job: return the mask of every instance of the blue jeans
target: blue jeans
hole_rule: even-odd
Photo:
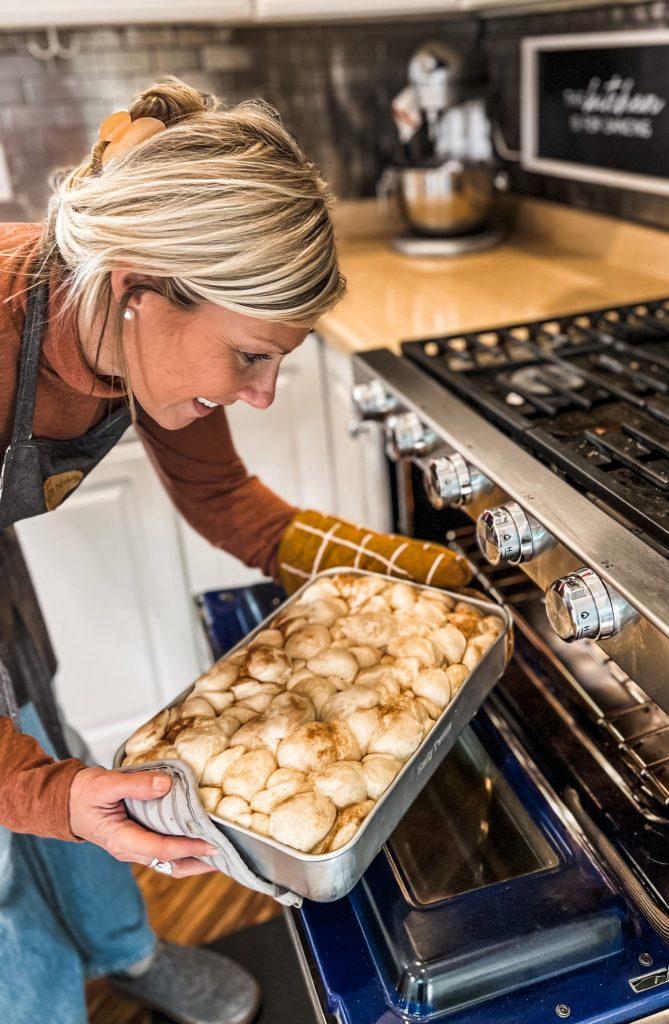
[[[84,979],[119,972],[149,956],[157,941],[147,922],[143,901],[128,864],[118,862],[100,848],[88,843],[71,843],[12,833],[0,825],[0,1020],[9,1024],[36,1024],[39,1020],[55,1024],[87,1024]],[[21,710],[22,730],[36,737],[47,752],[50,744],[31,704]]]

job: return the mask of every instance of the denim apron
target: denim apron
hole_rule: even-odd
[[[99,847],[14,834],[0,825],[0,1019],[25,1024],[47,1019],[53,1024],[86,1024],[83,979],[120,971],[145,958],[155,946],[155,938],[147,923],[143,903],[128,865],[115,860]],[[54,509],[66,499],[112,447],[130,424],[129,408],[122,406],[80,437],[65,442],[32,437],[32,429],[43,334],[48,308],[48,284],[43,282],[31,288],[24,327],[13,430],[0,473],[0,714],[11,717],[16,728],[36,737],[47,752],[60,758],[75,755],[89,760],[83,741],[61,720],[52,688],[56,662],[13,523]]]
[[[59,756],[66,757],[67,751],[58,714],[52,695],[52,680],[55,670],[55,660],[33,588],[11,524],[54,509],[66,499],[120,438],[131,422],[127,406],[121,407],[79,438],[63,441],[33,438],[32,430],[43,333],[48,309],[48,282],[44,281],[30,290],[23,336],[13,431],[0,471],[0,644],[0,660],[5,663],[4,685],[0,691],[6,702],[0,713],[16,715],[13,704],[20,706],[28,698],[33,702]],[[7,674],[15,691],[12,703]]]

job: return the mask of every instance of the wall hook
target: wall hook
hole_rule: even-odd
[[[46,29],[47,45],[43,47],[39,45],[35,38],[31,38],[27,41],[26,46],[28,53],[36,59],[45,62],[54,58],[58,57],[65,60],[70,60],[78,54],[80,49],[80,40],[77,36],[69,46],[64,46],[60,41],[57,28],[52,26]]]

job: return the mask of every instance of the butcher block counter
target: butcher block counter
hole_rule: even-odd
[[[505,242],[489,252],[431,259],[405,256],[393,250],[389,241],[398,223],[381,211],[374,201],[340,202],[335,211],[341,265],[348,282],[348,293],[337,307],[319,321],[318,332],[325,342],[349,354],[385,346],[398,351],[400,342],[564,314],[611,304],[622,304],[669,296],[669,232],[544,201],[507,199],[505,214],[511,226]]]

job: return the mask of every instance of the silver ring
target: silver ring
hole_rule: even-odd
[[[162,861],[154,857],[147,867],[159,873],[170,876],[173,876],[173,864],[169,861]]]

